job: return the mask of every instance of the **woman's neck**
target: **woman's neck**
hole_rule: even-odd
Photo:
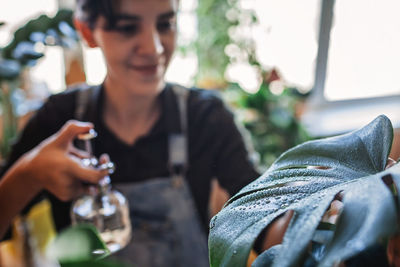
[[[105,84],[105,96],[103,114],[103,118],[107,127],[119,137],[123,141],[129,144],[133,144],[139,137],[147,134],[159,117],[161,105],[159,99],[158,94],[151,94],[147,95],[135,94],[126,89],[122,88],[111,87],[110,85]]]

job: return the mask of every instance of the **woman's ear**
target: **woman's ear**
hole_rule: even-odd
[[[90,48],[94,48],[97,47],[97,43],[94,38],[92,29],[91,29],[87,23],[80,20],[76,18],[74,18],[74,22],[73,20],[76,30],[78,31],[85,42]]]

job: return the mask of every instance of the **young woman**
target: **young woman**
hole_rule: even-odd
[[[54,219],[58,229],[69,226],[70,203],[83,189],[82,180],[97,181],[103,174],[84,167],[74,156],[84,157],[83,153],[71,147],[72,138],[83,131],[77,122],[67,122],[72,119],[91,122],[99,135],[93,141],[94,155],[98,157],[106,152],[117,167],[111,178],[114,186],[125,194],[129,201],[132,226],[132,239],[128,246],[115,255],[140,266],[208,266],[207,245],[208,203],[212,178],[216,177],[221,185],[232,195],[259,175],[250,159],[241,135],[234,122],[233,115],[214,92],[198,89],[188,89],[175,84],[169,84],[164,81],[164,76],[176,46],[176,20],[179,0],[78,0],[75,21],[76,27],[89,47],[100,47],[103,52],[107,67],[107,75],[102,85],[90,87],[83,85],[51,97],[29,122],[12,152],[7,169],[20,159],[4,176],[0,189],[8,180],[8,187],[19,193],[12,200],[19,204],[11,208],[10,218],[35,197],[46,195],[52,202]],[[58,154],[42,152],[61,138],[65,145],[57,147]],[[82,169],[79,174],[72,171],[66,162]],[[36,169],[32,168],[32,161],[41,153],[40,164],[36,162]],[[33,188],[26,188],[17,182],[26,180]],[[53,134],[45,143],[38,144]],[[64,180],[71,184],[65,187]],[[56,132],[66,123],[62,131]],[[31,153],[23,154],[32,149]]]

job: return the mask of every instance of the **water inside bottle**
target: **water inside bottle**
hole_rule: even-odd
[[[74,202],[71,211],[72,224],[85,223],[93,224],[98,230],[101,237],[111,252],[115,252],[125,247],[131,239],[131,227],[129,215],[129,210],[127,202],[124,196],[119,192],[115,190],[109,190],[105,191],[101,190],[90,194],[79,199]]]

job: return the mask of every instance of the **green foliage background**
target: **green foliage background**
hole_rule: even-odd
[[[250,37],[238,37],[231,34],[237,27],[250,29],[259,22],[253,10],[245,10],[240,7],[240,0],[203,0],[198,2],[198,7],[196,11],[198,22],[198,37],[193,46],[198,57],[198,73],[196,77],[196,82],[199,87],[217,88],[221,89],[223,95],[236,114],[239,121],[250,133],[255,150],[259,153],[261,167],[268,167],[283,152],[296,145],[310,139],[296,116],[296,109],[306,96],[301,94],[294,88],[285,88],[280,95],[274,95],[270,89],[270,76],[274,74],[272,70],[265,70],[261,65],[256,57],[254,40]],[[248,93],[241,88],[239,84],[227,81],[224,74],[229,64],[243,61],[258,69],[264,79],[258,92],[254,94]],[[225,52],[227,45],[233,45],[239,51],[238,55],[229,55]]]
[[[0,159],[5,159],[9,154],[11,145],[18,134],[17,126],[18,122],[17,106],[14,95],[21,85],[21,81],[24,69],[35,65],[37,60],[45,55],[36,49],[36,44],[41,43],[45,46],[60,46],[68,48],[76,44],[78,37],[73,27],[71,10],[60,9],[54,17],[50,17],[44,14],[30,20],[19,28],[14,32],[12,41],[4,47],[0,47],[0,100],[3,123],[2,126],[2,139],[0,145]],[[5,25],[1,21],[0,26]]]

